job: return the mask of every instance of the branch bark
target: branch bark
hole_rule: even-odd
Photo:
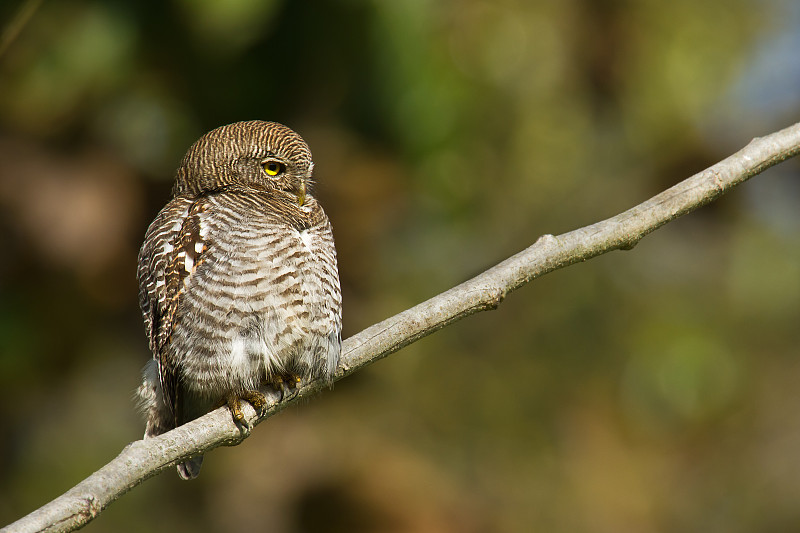
[[[425,336],[471,314],[497,307],[510,292],[538,277],[557,269],[618,249],[631,249],[645,236],[663,225],[716,199],[732,188],[772,166],[800,153],[800,123],[752,141],[743,149],[720,162],[644,202],[614,217],[558,236],[544,235],[531,246],[473,278],[445,292],[366,329],[344,341],[342,360],[333,380],[339,380]],[[71,531],[85,525],[116,499],[145,480],[199,452],[205,452],[221,445],[236,445],[247,437],[253,427],[293,403],[316,393],[325,386],[320,382],[310,382],[300,387],[296,396],[282,403],[274,392],[264,391],[268,400],[266,409],[259,415],[246,404],[245,411],[247,426],[235,426],[227,409],[223,407],[158,437],[131,443],[112,461],[61,496],[0,531],[11,532]]]

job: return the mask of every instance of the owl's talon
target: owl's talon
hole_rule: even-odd
[[[286,375],[282,375],[274,376],[270,382],[270,384],[276,391],[280,393],[280,401],[282,401],[293,398],[296,394],[302,379],[301,377],[295,374],[290,374]]]
[[[242,423],[245,418],[241,408],[241,400],[244,400],[251,404],[256,411],[259,412],[263,409],[266,404],[266,399],[264,395],[258,391],[252,390],[247,390],[239,393],[230,395],[226,401],[228,407],[235,422]]]
[[[266,397],[260,392],[256,390],[247,390],[242,392],[239,396],[240,398],[245,400],[252,405],[257,412],[259,412],[265,407],[266,403]]]
[[[227,399],[227,405],[235,422],[240,422],[244,420],[244,415],[241,409],[241,404],[239,398],[235,396],[232,396]]]

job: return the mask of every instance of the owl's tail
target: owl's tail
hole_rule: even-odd
[[[142,383],[137,390],[138,402],[146,417],[146,426],[144,439],[162,434],[175,428],[176,420],[172,412],[165,403],[160,384],[157,367],[154,360],[151,360],[144,369]],[[199,474],[203,460],[203,455],[197,455],[177,465],[177,473],[183,480],[195,479]]]
[[[143,381],[137,391],[138,403],[146,418],[146,426],[144,438],[154,437],[175,428],[175,418],[164,402],[157,373],[157,365],[151,360],[143,371]],[[178,474],[183,480],[195,479],[199,474],[203,459],[202,454],[177,465]]]
[[[154,360],[150,360],[143,370],[141,383],[136,392],[137,402],[146,419],[146,426],[144,438],[153,437],[174,429],[175,425],[174,417],[165,403],[159,382],[157,366]]]

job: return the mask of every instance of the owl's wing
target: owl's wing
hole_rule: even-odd
[[[162,394],[173,415],[177,414],[178,391],[177,382],[178,361],[168,348],[175,321],[176,312],[185,284],[186,277],[191,275],[202,260],[202,252],[207,248],[202,239],[199,214],[205,207],[205,199],[192,200],[181,196],[172,200],[158,215],[148,229],[139,257],[138,275],[140,288],[139,299],[151,350],[157,363]]]

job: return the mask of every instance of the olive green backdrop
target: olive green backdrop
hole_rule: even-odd
[[[173,173],[185,149],[202,133],[224,123],[257,118],[284,122],[304,135],[315,155],[317,191],[333,222],[339,252],[346,336],[456,284],[530,244],[541,234],[564,232],[615,214],[719,160],[758,136],[800,120],[800,6],[791,0],[424,1],[63,1],[15,2],[0,5],[0,21],[20,31],[0,55],[0,525],[15,520],[60,494],[109,460],[144,431],[132,399],[140,370],[149,356],[137,303],[136,254],[147,225],[168,198]],[[210,452],[198,481],[180,482],[172,470],[146,482],[107,509],[86,531],[466,532],[777,531],[800,530],[800,165],[791,160],[742,185],[720,201],[657,231],[631,252],[617,252],[554,273],[513,294],[497,311],[470,317],[337,384],[332,390],[259,426],[242,446]]]

